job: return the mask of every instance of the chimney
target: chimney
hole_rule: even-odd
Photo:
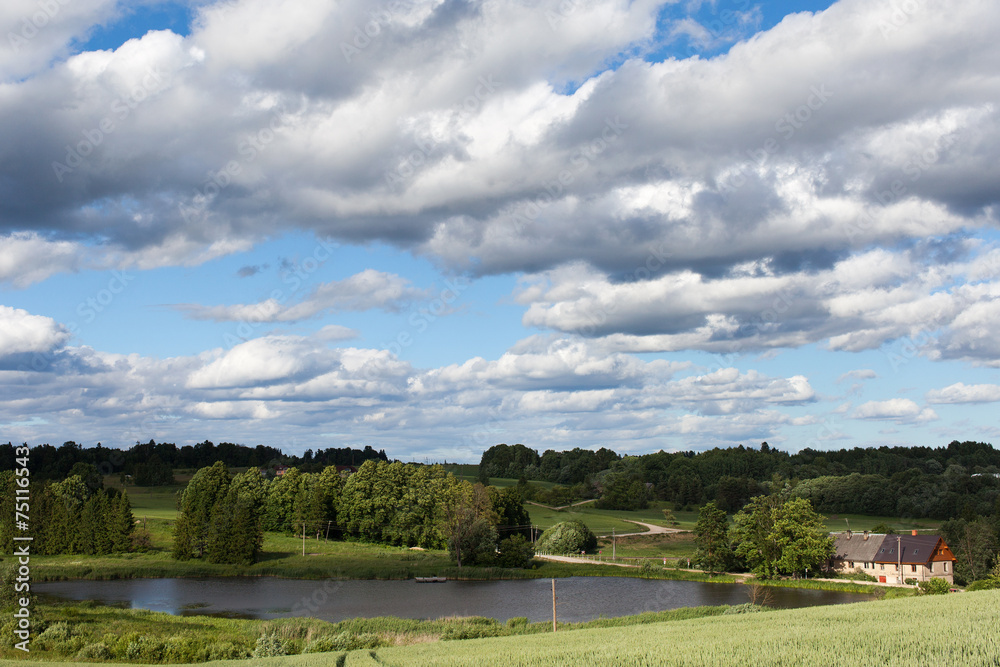
[[[911,536],[916,536],[918,535],[918,531],[915,529],[911,530]]]
[[[852,535],[852,531],[848,530],[846,532],[846,539],[849,540],[851,539]]]
[[[868,540],[869,536],[869,531],[865,529],[863,539],[866,540]]]

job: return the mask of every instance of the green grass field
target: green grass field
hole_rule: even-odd
[[[276,667],[316,667],[329,665],[454,666],[476,665],[507,666],[616,665],[629,666],[662,665],[727,667],[731,666],[906,667],[917,665],[996,666],[1000,657],[1000,591],[977,592],[744,614],[694,614],[683,620],[645,622],[622,619],[585,624],[572,628],[563,626],[554,634],[545,623],[527,624],[524,634],[457,641],[433,641],[445,633],[428,631],[422,643],[340,652],[295,655],[258,660],[251,663]],[[342,628],[327,628],[305,619],[283,619],[270,627],[280,637],[298,637]],[[369,632],[382,623],[388,632],[406,633],[401,619],[372,619],[361,622]],[[471,632],[489,632],[489,626],[504,634],[512,634],[505,626],[471,619],[463,622]],[[215,619],[229,635],[246,633],[244,622]],[[244,661],[227,660],[205,664],[232,667],[249,664]],[[117,642],[120,634],[110,633],[105,641]],[[162,633],[162,629],[150,624],[148,632]],[[37,664],[69,665],[78,663],[33,662]]]
[[[471,640],[454,647],[444,643],[381,649],[374,656],[364,652],[349,653],[345,665],[471,665],[475,664],[540,666],[559,665],[805,665],[828,666],[997,665],[1000,653],[1000,592],[994,591],[726,616],[644,626],[576,631],[570,636],[551,633],[529,637]],[[288,661],[281,665],[319,664]]]
[[[127,491],[132,505],[133,516],[138,520],[143,518],[173,520],[177,518],[178,513],[177,506],[178,492],[183,492],[184,486],[174,486],[170,487],[129,487]]]

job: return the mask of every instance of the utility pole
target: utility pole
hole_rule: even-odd
[[[328,541],[328,537],[330,528],[332,523],[332,521],[328,520],[328,524],[324,541]]]
[[[615,532],[615,528],[613,527],[612,539],[613,543],[613,553],[612,560],[616,560],[616,547]]]
[[[554,634],[557,631],[556,606],[555,579],[554,578],[551,580],[552,590],[552,610],[553,614],[552,621],[553,630]]]
[[[303,522],[302,527],[302,555],[304,558],[305,554],[305,522]]]
[[[903,576],[901,568],[901,536],[897,535],[897,583],[902,585],[903,581]]]

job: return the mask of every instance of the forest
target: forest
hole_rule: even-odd
[[[843,513],[937,519],[966,518],[1000,514],[1000,452],[987,443],[954,441],[943,447],[856,448],[827,451],[805,449],[793,454],[771,448],[765,441],[759,448],[737,447],[696,452],[659,452],[637,456],[621,456],[607,449],[538,452],[523,445],[497,444],[484,452],[479,465],[480,480],[496,477],[554,482],[561,486],[543,493],[562,500],[601,498],[600,506],[610,509],[642,509],[651,499],[672,502],[678,510],[691,510],[714,500],[722,511],[735,513],[776,479],[790,483],[793,496],[810,500],[817,511],[828,514]]]
[[[284,454],[279,448],[261,445],[254,447],[224,442],[217,445],[207,440],[196,444],[179,447],[171,443],[159,443],[151,440],[147,443],[137,443],[129,449],[106,448],[100,443],[93,447],[85,448],[73,441],[68,441],[57,447],[47,444],[32,446],[30,452],[32,476],[37,479],[60,480],[65,479],[75,464],[84,463],[94,466],[102,475],[121,474],[130,476],[131,483],[137,486],[160,486],[174,483],[173,471],[179,469],[195,470],[222,460],[229,467],[261,467],[273,469],[278,466],[296,467],[303,472],[317,472],[330,465],[359,465],[368,460],[389,461],[383,449],[378,451],[369,446],[359,449],[348,448],[308,449],[300,456]],[[12,470],[15,466],[15,449],[12,443],[0,444],[0,470]]]

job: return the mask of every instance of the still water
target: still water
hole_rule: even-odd
[[[526,616],[532,621],[552,619],[551,579],[429,583],[366,580],[326,581],[269,578],[205,578],[201,579],[141,579],[106,581],[79,580],[33,584],[33,592],[65,600],[94,600],[106,605],[154,610],[183,615],[205,614],[244,618],[267,619],[292,616],[311,616],[333,622],[355,617],[391,616],[429,620],[448,616],[485,616],[504,621],[511,617]],[[579,621],[702,605],[742,604],[748,601],[746,587],[741,585],[610,577],[575,577],[556,579],[558,618],[564,621]],[[871,599],[863,595],[817,590],[773,588],[773,607],[789,608],[853,602]]]

